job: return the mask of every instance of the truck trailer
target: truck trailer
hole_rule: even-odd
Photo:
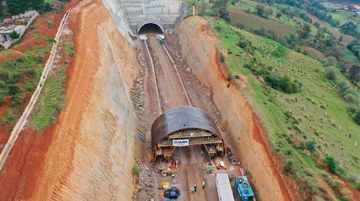
[[[217,173],[216,176],[216,185],[219,201],[234,201],[233,193],[230,182],[229,177],[230,176],[226,173]]]
[[[254,193],[252,189],[246,176],[240,176],[235,178],[235,186],[239,195],[240,200],[243,201],[256,201]]]

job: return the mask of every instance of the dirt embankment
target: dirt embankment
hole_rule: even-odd
[[[138,71],[135,51],[121,35],[100,0],[90,2],[85,1],[73,11],[69,19],[69,26],[73,30],[75,38],[76,57],[72,66],[67,72],[68,76],[66,94],[66,104],[56,123],[44,132],[32,131],[24,131],[20,136],[0,174],[0,188],[6,191],[0,190],[0,200],[125,200],[131,200],[133,179],[131,172],[134,162],[134,150],[135,114],[129,95],[129,88]]]
[[[223,121],[227,120],[230,124],[224,137],[227,143],[233,147],[237,152],[247,170],[251,173],[254,184],[262,200],[293,200],[295,195],[290,195],[285,183],[281,176],[279,164],[275,164],[266,142],[266,134],[257,118],[248,101],[239,88],[233,86],[227,88],[226,74],[226,69],[218,63],[218,57],[216,49],[216,44],[218,40],[215,34],[212,32],[208,21],[199,17],[192,17],[185,20],[179,27],[177,31],[182,49],[182,54],[194,73],[202,83],[212,88],[214,101],[223,117]]]

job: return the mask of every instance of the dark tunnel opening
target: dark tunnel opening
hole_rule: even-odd
[[[158,25],[154,23],[148,23],[146,24],[141,27],[140,28],[138,32],[138,35],[155,34],[162,34],[162,35],[164,34],[162,28]]]

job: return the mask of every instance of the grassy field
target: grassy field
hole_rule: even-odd
[[[60,55],[59,60],[53,64],[52,74],[48,76],[38,100],[35,109],[33,113],[30,117],[30,121],[31,126],[37,129],[41,130],[45,129],[55,121],[65,102],[65,92],[66,70],[70,66],[71,60],[75,55],[74,44],[72,40],[72,34],[64,36],[61,41],[59,48],[58,55]]]
[[[256,30],[262,27],[267,31],[271,31],[275,33],[277,38],[282,38],[287,35],[288,35],[294,31],[296,30],[292,27],[284,24],[279,23],[275,21],[263,18],[256,15],[249,14],[242,11],[232,10],[228,13],[230,14],[231,23],[235,25],[242,25],[247,30]]]
[[[343,176],[348,180],[350,175],[356,175],[359,179],[360,173],[360,153],[355,145],[356,140],[360,144],[360,137],[358,133],[360,126],[356,124],[346,112],[347,103],[342,100],[337,93],[337,89],[324,77],[324,70],[323,66],[319,61],[298,53],[288,49],[285,56],[280,57],[276,57],[273,53],[280,44],[271,40],[261,37],[255,35],[245,31],[237,30],[221,21],[215,21],[211,24],[218,34],[221,41],[218,45],[219,50],[227,50],[226,64],[233,76],[240,73],[248,76],[249,81],[248,85],[245,89],[247,95],[267,128],[269,140],[271,141],[275,149],[288,158],[293,158],[295,164],[299,171],[295,173],[300,177],[306,177],[304,165],[294,157],[294,149],[306,157],[307,164],[313,168],[314,172],[325,173],[325,171],[316,167],[314,162],[311,158],[323,158],[328,155],[334,157],[342,169]],[[301,92],[293,94],[286,94],[264,85],[252,76],[248,75],[252,72],[243,66],[250,64],[253,60],[269,69],[277,75],[286,75],[303,83],[303,88]],[[251,55],[236,44],[242,37],[251,42],[251,45],[256,49]],[[314,141],[316,150],[313,154],[307,149],[303,149],[304,143]],[[351,134],[351,138],[346,137],[347,134]],[[340,77],[341,80],[347,80],[343,77]],[[291,148],[287,143],[292,144]]]
[[[329,14],[332,16],[332,17],[340,22],[340,26],[341,25],[347,22],[351,21],[357,25],[357,30],[360,31],[360,17],[353,14],[347,11],[342,10],[338,10]]]
[[[63,67],[59,67],[56,73],[49,76],[44,85],[43,89],[39,98],[37,108],[32,115],[30,119],[30,122],[32,126],[40,130],[42,130],[46,128],[52,123],[56,120],[58,112],[60,112],[65,101],[64,92],[65,94],[65,86],[64,88],[66,78],[65,67],[61,66]]]

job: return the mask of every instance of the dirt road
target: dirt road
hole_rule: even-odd
[[[184,106],[189,106],[186,97],[185,93],[181,86],[179,79],[173,67],[173,65],[170,59],[162,46],[156,38],[149,36],[148,40],[155,65],[156,73],[158,81],[159,91],[162,109],[164,111],[171,109],[175,107]]]
[[[148,41],[152,56],[155,64],[160,96],[161,104],[163,110],[166,111],[173,108],[181,106],[190,106],[187,96],[189,95],[184,90],[182,82],[178,77],[177,66],[173,64],[173,59],[170,58],[164,47],[153,37],[149,37]],[[175,149],[175,158],[179,159],[181,164],[177,175],[179,175],[181,181],[179,187],[179,188],[183,195],[178,199],[181,201],[186,201],[191,200],[195,201],[202,200],[214,200],[214,196],[208,196],[206,195],[215,192],[210,190],[210,188],[203,190],[201,184],[205,177],[205,168],[204,166],[205,162],[199,146],[193,146],[195,147],[179,148]],[[196,184],[199,190],[195,193],[191,193],[190,188]],[[150,101],[155,104],[156,99],[152,98]],[[193,97],[190,94],[189,97]],[[199,97],[198,93],[197,97]]]

